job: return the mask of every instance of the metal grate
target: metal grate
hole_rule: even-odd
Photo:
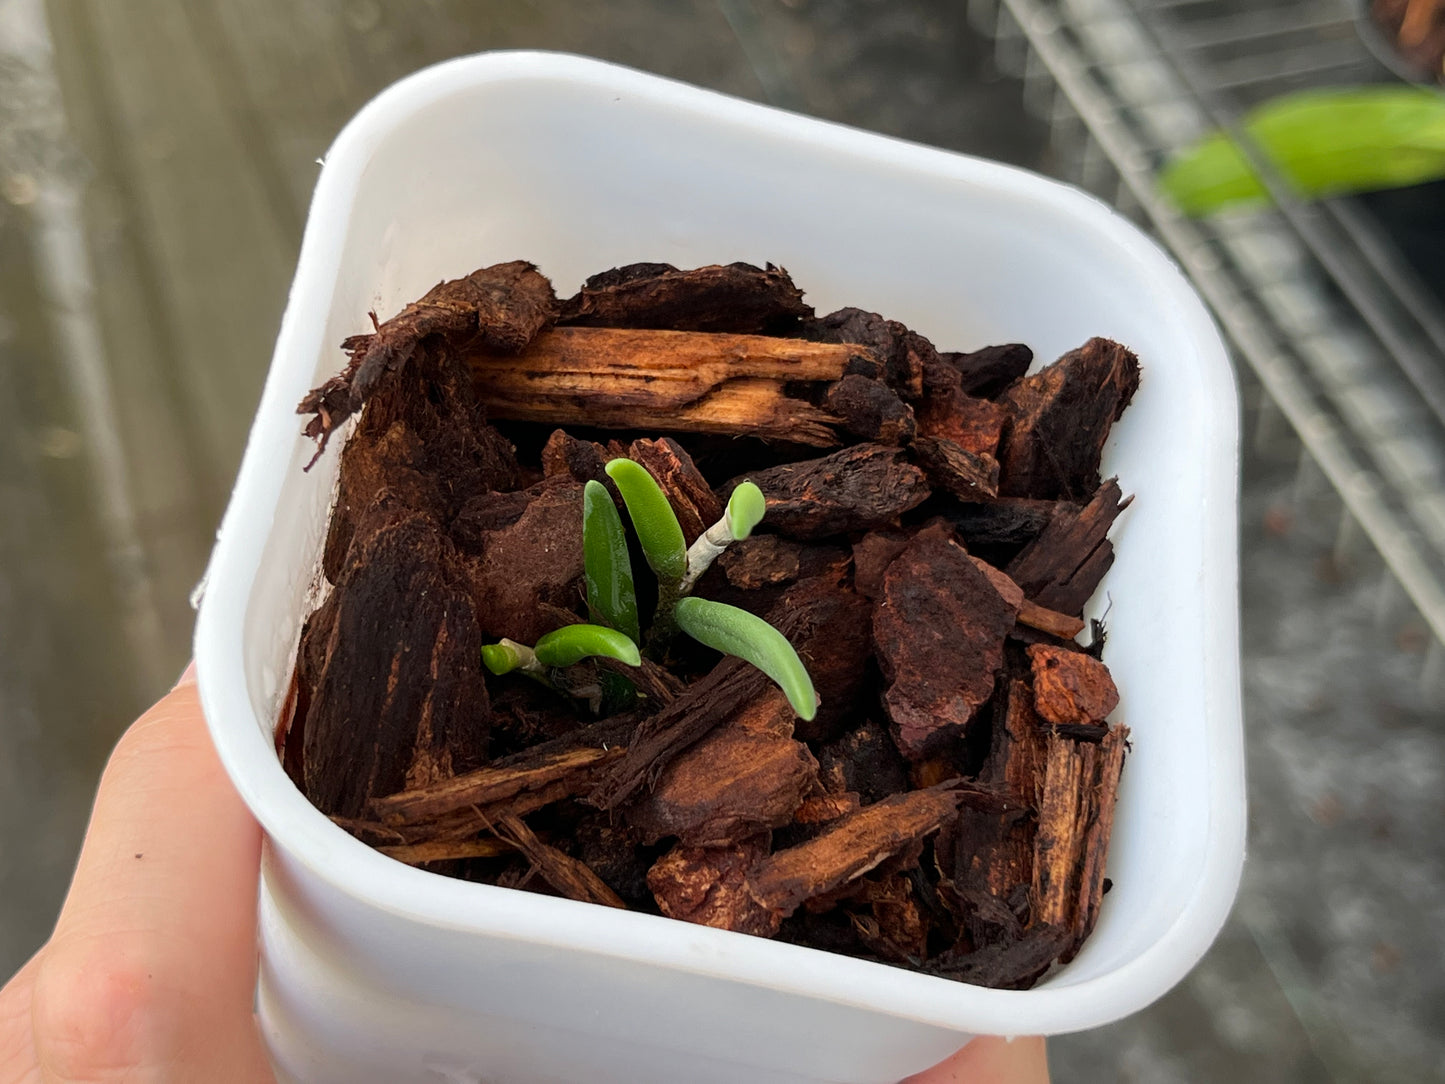
[[[1374,222],[1349,200],[1298,202],[1238,126],[1246,109],[1277,95],[1306,87],[1374,82],[1394,78],[1364,45],[1356,23],[1357,6],[1337,0],[970,0],[970,19],[994,38],[999,68],[1024,80],[1027,107],[1051,123],[1056,173],[1100,195],[1157,232],[1212,306],[1237,355],[1257,376],[1269,399],[1262,409],[1282,411],[1343,501],[1342,537],[1358,524],[1435,634],[1434,658],[1445,635],[1445,324],[1434,301]],[[1208,131],[1223,128],[1238,138],[1273,194],[1275,207],[1190,221],[1159,194],[1156,178],[1164,162]]]

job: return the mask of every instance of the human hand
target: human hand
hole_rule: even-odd
[[[191,670],[175,689],[139,719],[121,739],[105,770],[72,886],[50,942],[0,991],[0,1084],[36,1084],[50,1081],[273,1084],[252,1011],[257,962],[254,935],[260,831],[228,781],[207,735]],[[1043,1040],[980,1038],[935,1068],[910,1078],[905,1084],[1048,1084]]]
[[[74,879],[52,938],[0,992],[0,1084],[35,1084],[52,1081],[250,1084],[273,1083],[252,1010],[257,964],[255,929],[260,833],[217,759],[204,723],[191,670],[123,735],[104,772]]]
[[[1048,1084],[1049,1079],[1044,1038],[1019,1038],[1011,1041],[994,1037],[980,1037],[937,1066],[909,1078],[901,1084]]]

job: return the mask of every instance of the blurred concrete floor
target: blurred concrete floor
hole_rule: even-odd
[[[392,80],[435,60],[487,48],[541,47],[585,53],[855,125],[1049,171],[1046,133],[1022,112],[1018,87],[999,77],[965,22],[962,0],[536,0],[482,3],[446,0],[0,0],[0,826],[0,975],[15,969],[46,937],[68,880],[97,775],[118,732],[185,664],[192,620],[185,597],[200,574],[242,447],[286,294],[319,154],[356,107]],[[1428,638],[1366,548],[1336,534],[1337,503],[1246,379],[1243,524],[1245,684],[1252,810],[1250,859],[1236,912],[1203,964],[1167,998],[1127,1022],[1050,1044],[1056,1081],[1420,1081],[1445,1079],[1445,846],[1440,833],[1445,737],[1438,684],[1423,670]]]

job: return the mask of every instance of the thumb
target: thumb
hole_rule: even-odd
[[[230,785],[207,734],[190,670],[180,684],[129,729],[112,755],[101,782],[78,867],[56,929],[35,976],[32,1003],[35,1053],[45,1079],[252,1082],[272,1080],[251,1010],[256,976],[255,913],[261,832]]]

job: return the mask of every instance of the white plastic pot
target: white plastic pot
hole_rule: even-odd
[[[1161,996],[1197,962],[1226,918],[1243,857],[1244,804],[1236,603],[1236,394],[1224,349],[1209,316],[1178,270],[1132,225],[1087,195],[1022,171],[810,120],[587,59],[536,53],[499,53],[447,62],[404,80],[367,105],[338,138],[322,170],[266,388],[210,567],[195,640],[201,695],[220,757],[269,839],[262,879],[260,1019],[282,1077],[311,1082],[891,1082],[940,1060],[975,1034],[1054,1034],[1115,1021]],[[272,742],[302,622],[312,603],[339,455],[334,447],[309,474],[296,403],[344,363],[338,343],[448,277],[514,257],[534,260],[565,296],[589,273],[631,261],[781,263],[821,313],[851,303],[903,320],[948,350],[1024,340],[1046,361],[1097,333],[1125,341],[1141,356],[1144,384],[1108,446],[1105,465],[1138,500],[1115,529],[1118,560],[1095,604],[1109,609],[1108,659],[1123,693],[1116,717],[1134,729],[1108,866],[1114,885],[1083,953],[1031,991],[996,991],[686,923],[445,878],[396,863],[352,838],[311,807],[283,773]]]

